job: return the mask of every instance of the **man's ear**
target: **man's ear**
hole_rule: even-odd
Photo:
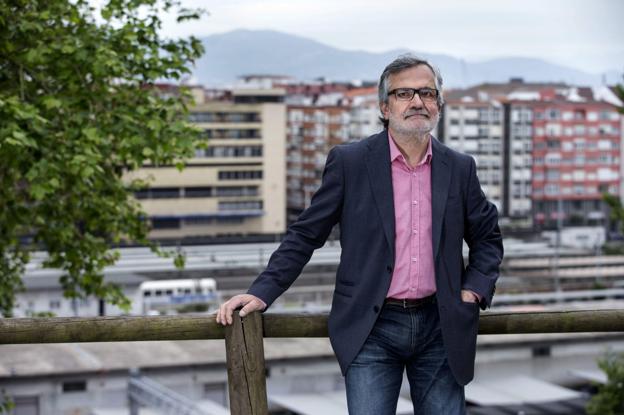
[[[380,104],[380,110],[383,116],[383,118],[388,119],[388,113],[387,115],[388,107],[388,103],[384,102],[383,102],[381,103]]]

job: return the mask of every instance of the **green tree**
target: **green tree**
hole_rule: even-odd
[[[10,412],[14,407],[15,406],[13,400],[7,395],[5,390],[4,389],[1,391],[0,400],[0,415],[5,414],[9,414]]]
[[[178,21],[198,18],[202,11],[181,9],[178,1],[140,0],[109,0],[99,13],[84,0],[2,0],[0,10],[0,312],[9,317],[14,304],[14,293],[22,287],[21,275],[33,249],[43,249],[49,253],[44,266],[63,270],[60,280],[66,297],[95,296],[127,309],[129,302],[118,286],[103,281],[102,268],[118,260],[118,252],[109,248],[123,241],[147,244],[162,255],[176,256],[175,263],[181,266],[184,257],[160,249],[147,241],[150,223],[132,195],[145,181],[123,179],[143,165],[175,165],[181,169],[199,141],[199,132],[186,122],[190,94],[184,91],[173,97],[158,96],[152,86],[156,81],[179,80],[204,50],[196,38],[177,40],[163,39],[159,34],[162,12],[177,12]]]
[[[624,414],[624,354],[618,354],[610,352],[603,358],[599,359],[598,364],[600,368],[607,376],[607,383],[603,385],[598,385],[598,393],[592,397],[587,406],[587,413],[590,415],[619,415]]]

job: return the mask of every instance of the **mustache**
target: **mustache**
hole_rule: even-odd
[[[429,113],[425,111],[421,110],[410,110],[403,113],[403,117],[406,118],[416,115],[422,115],[427,117],[428,118],[430,117]]]

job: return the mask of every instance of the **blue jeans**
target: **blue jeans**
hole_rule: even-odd
[[[404,309],[400,306],[388,305],[384,306],[372,331],[359,353],[349,367],[345,379],[349,415],[396,415],[397,402],[404,373],[406,369],[415,415],[465,415],[464,388],[456,382],[448,364],[441,334],[437,304],[432,303],[416,309]]]

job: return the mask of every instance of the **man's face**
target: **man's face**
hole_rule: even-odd
[[[396,134],[405,135],[423,135],[433,130],[439,121],[439,109],[435,100],[423,102],[416,93],[411,101],[401,101],[394,95],[388,96],[388,103],[382,103],[381,107],[384,117],[389,120],[389,129]],[[435,89],[436,88],[434,75],[431,69],[425,65],[419,65],[389,76],[389,91],[399,88],[420,88],[427,87]]]

